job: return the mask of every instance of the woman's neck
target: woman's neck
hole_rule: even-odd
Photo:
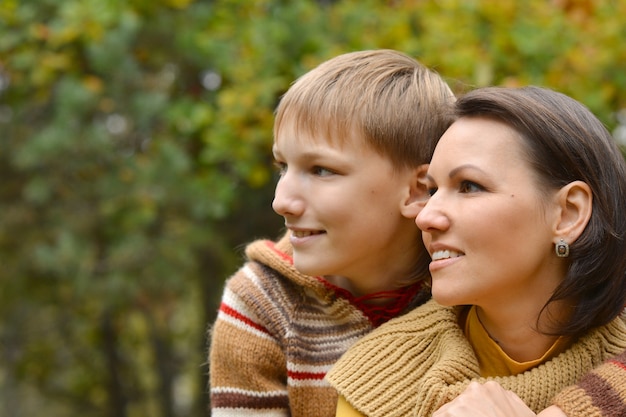
[[[511,359],[520,362],[526,362],[540,358],[552,347],[559,336],[543,334],[540,329],[547,330],[549,325],[548,318],[552,317],[556,319],[562,318],[548,313],[548,308],[541,313],[540,320],[536,320],[541,310],[532,315],[527,312],[511,311],[500,311],[496,314],[488,314],[482,307],[477,307],[477,316],[485,330],[489,335]],[[550,306],[552,311],[561,310],[556,306]]]

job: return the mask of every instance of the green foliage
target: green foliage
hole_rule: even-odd
[[[281,95],[294,79],[327,58],[349,51],[372,48],[392,48],[407,52],[442,73],[458,93],[479,85],[541,85],[560,90],[587,104],[612,129],[619,124],[613,114],[626,107],[625,29],[620,17],[626,14],[626,2],[606,0],[515,1],[443,0],[438,1],[188,0],[0,0],[0,318],[0,415],[29,416],[43,409],[54,416],[200,416],[206,411],[206,329],[215,316],[223,281],[240,263],[240,245],[257,236],[277,237],[281,222],[270,209],[273,175],[271,169],[272,113]]]

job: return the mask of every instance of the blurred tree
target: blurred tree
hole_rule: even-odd
[[[456,92],[483,85],[541,85],[560,90],[587,104],[612,129],[619,123],[614,115],[626,106],[626,29],[621,21],[626,4],[617,0],[542,0],[518,1],[302,0],[129,0],[0,0],[0,395],[0,416],[20,417],[42,411],[55,416],[198,416],[206,414],[206,328],[214,319],[224,279],[239,265],[242,245],[257,236],[277,237],[282,221],[269,208],[272,196],[271,145],[272,113],[280,96],[295,78],[322,61],[340,53],[367,48],[392,48],[407,52],[445,75]]]

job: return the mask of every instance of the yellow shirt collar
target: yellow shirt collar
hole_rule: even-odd
[[[564,351],[568,347],[567,338],[559,337],[543,356],[537,359],[531,361],[521,362],[516,361],[509,357],[493,339],[489,335],[478,318],[477,310],[476,306],[472,306],[468,311],[464,326],[464,332],[470,343],[477,357],[480,369],[481,376],[486,377],[517,375],[535,367],[549,360]]]

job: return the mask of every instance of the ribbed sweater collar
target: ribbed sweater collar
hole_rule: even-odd
[[[276,242],[268,240],[258,240],[246,246],[246,256],[251,260],[259,262],[275,270],[298,285],[316,292],[318,297],[329,299],[336,297],[342,298],[352,304],[369,320],[374,328],[407,310],[408,306],[415,300],[422,287],[422,283],[416,283],[398,290],[371,294],[361,297],[355,297],[348,291],[332,284],[321,277],[312,277],[301,273],[293,266],[293,250],[289,241],[288,232]],[[371,304],[372,299],[383,298],[389,298],[390,302],[383,305]]]

